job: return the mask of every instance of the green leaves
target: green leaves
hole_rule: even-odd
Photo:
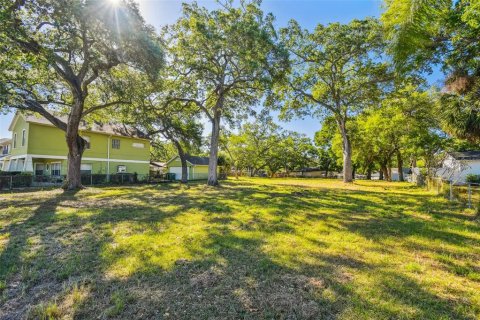
[[[300,134],[283,130],[273,122],[270,117],[260,117],[254,122],[244,124],[237,134],[230,134],[224,143],[224,148],[227,152],[237,170],[249,169],[251,174],[256,174],[260,170],[267,169],[271,175],[275,174],[281,169],[287,170],[300,169],[308,166],[316,160],[317,153],[309,138]]]
[[[480,51],[480,17],[479,13],[480,5],[479,1],[462,0],[458,1],[447,0],[435,1],[389,0],[387,4],[387,9],[382,17],[391,43],[390,49],[401,71],[422,68],[429,70],[433,64],[440,64],[447,75],[444,89],[439,100],[440,110],[443,115],[443,126],[446,131],[455,136],[473,141],[478,140],[480,136],[478,128],[478,102],[480,98],[479,82],[480,78],[480,65],[478,58]]]
[[[294,114],[301,116],[308,110],[310,114],[323,116],[325,110],[333,114],[340,115],[348,114],[366,105],[371,104],[373,99],[379,96],[379,84],[389,80],[385,63],[382,54],[384,46],[380,26],[377,21],[370,19],[365,20],[356,20],[344,25],[336,23],[327,26],[319,25],[313,33],[301,29],[296,21],[291,21],[288,28],[280,30],[282,43],[288,48],[293,67],[286,80],[276,87],[277,103],[282,105],[283,114],[288,117]]]
[[[236,8],[227,3],[222,9],[210,11],[200,7],[196,3],[183,5],[184,15],[175,24],[164,29],[164,36],[167,40],[167,47],[172,60],[175,64],[172,71],[172,76],[182,79],[183,83],[188,83],[189,90],[181,90],[181,97],[200,101],[205,111],[212,117],[216,109],[220,108],[223,116],[230,119],[238,114],[242,114],[256,104],[268,88],[275,75],[279,71],[277,67],[282,58],[281,53],[274,41],[270,18],[264,16],[255,0],[240,8]],[[222,107],[217,103],[223,99]]]
[[[43,112],[48,109],[68,113],[74,102],[89,110],[100,105],[111,104],[123,98],[119,89],[124,83],[116,70],[122,66],[142,71],[155,80],[163,63],[163,53],[153,29],[145,24],[135,3],[122,1],[122,5],[113,7],[107,1],[95,0],[86,1],[44,0],[17,2],[4,1],[0,10],[0,15],[5,18],[0,23],[0,40],[1,48],[5,48],[1,56],[0,78],[2,85],[2,101],[4,106]],[[37,104],[34,109],[28,107],[28,101]]]

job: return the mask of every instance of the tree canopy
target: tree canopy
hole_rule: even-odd
[[[461,0],[457,1],[449,0],[429,0],[421,1],[399,0],[387,0],[386,9],[382,16],[382,20],[385,25],[386,34],[390,42],[389,51],[393,56],[398,70],[405,71],[418,69],[431,71],[434,66],[439,65],[447,75],[439,102],[440,106],[439,110],[443,116],[443,129],[453,135],[460,138],[478,142],[480,138],[480,64],[478,58],[480,51],[480,17],[479,13],[480,5],[478,1]]]

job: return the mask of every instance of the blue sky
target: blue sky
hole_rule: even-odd
[[[378,17],[381,12],[382,1],[372,0],[264,0],[262,4],[264,11],[273,13],[276,18],[276,23],[278,27],[282,27],[286,25],[290,19],[295,19],[305,28],[312,29],[319,23],[325,24],[333,22],[347,22],[356,18],[360,19],[371,16]],[[141,11],[146,21],[158,29],[163,25],[173,23],[181,14],[181,3],[186,1],[170,0],[138,0]],[[286,123],[280,123],[286,129],[304,133],[311,137],[320,127],[320,121],[317,119],[308,118],[301,120],[296,120]],[[8,128],[12,115],[0,115],[0,137],[4,137],[9,136]],[[218,4],[213,0],[196,1],[207,8],[213,8]],[[430,77],[430,82],[436,82],[441,76],[438,72]]]

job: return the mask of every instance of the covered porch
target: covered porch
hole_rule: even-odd
[[[8,156],[8,155],[0,159],[1,162],[2,160],[2,171],[15,172],[33,172],[32,157],[31,157],[27,155],[13,156]]]
[[[66,168],[67,161],[66,159],[50,157],[32,157],[32,164],[31,171],[33,174],[33,184],[37,186],[52,185],[60,184],[64,181],[66,173],[67,167]]]

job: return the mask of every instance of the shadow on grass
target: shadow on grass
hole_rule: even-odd
[[[96,284],[96,288],[77,310],[76,317],[83,318],[102,310],[110,310],[114,296],[123,296],[124,304],[114,315],[123,318],[159,318],[171,316],[177,319],[226,319],[249,318],[335,319],[340,316],[366,318],[397,318],[402,314],[405,318],[434,319],[449,317],[456,319],[466,318],[456,312],[449,301],[443,299],[422,288],[416,281],[401,274],[384,270],[366,262],[351,257],[317,252],[311,264],[301,260],[289,266],[280,263],[262,250],[264,242],[261,238],[239,236],[218,224],[211,228],[205,242],[199,247],[189,248],[194,259],[178,259],[172,268],[164,269],[145,261],[145,269],[127,277],[109,281],[101,280]],[[362,288],[354,285],[352,271],[364,273],[376,280],[375,296],[370,296],[363,293],[373,288]],[[409,309],[410,315],[406,314],[402,307]]]
[[[82,206],[74,195],[61,195],[40,205],[27,221],[8,227],[10,240],[0,257],[8,266],[0,272],[10,289],[23,267],[35,266],[38,278],[28,283],[27,293],[36,292],[47,286],[50,296],[39,294],[28,297],[13,291],[7,296],[5,305],[0,306],[6,319],[25,315],[26,309],[14,310],[13,306],[33,304],[53,300],[73,318],[113,318],[236,319],[241,318],[316,319],[355,318],[468,319],[465,313],[459,313],[450,300],[436,295],[412,278],[396,270],[347,252],[332,252],[327,249],[337,241],[349,241],[301,233],[300,228],[308,229],[320,223],[329,232],[360,236],[379,245],[365,250],[382,249],[382,243],[388,236],[400,240],[416,236],[457,246],[469,243],[473,239],[443,229],[446,224],[452,228],[461,228],[462,217],[453,216],[447,220],[440,215],[449,213],[443,204],[428,203],[429,197],[412,195],[405,199],[400,195],[368,191],[307,188],[300,186],[266,186],[242,181],[238,183],[225,183],[219,188],[205,188],[199,185],[192,186],[196,193],[182,186],[134,187],[128,192],[109,197],[99,206],[95,199],[86,197]],[[36,231],[40,234],[39,245],[48,246],[43,254],[33,256],[27,262],[23,258],[30,246],[29,239]],[[434,208],[433,220],[428,222],[407,214],[404,210],[423,211],[430,205]],[[72,292],[72,283],[78,283],[83,291],[73,305],[68,302]],[[268,241],[273,238],[288,244],[280,249]],[[298,237],[305,240],[300,248],[288,237]],[[117,266],[124,268],[131,267],[126,274],[115,274]],[[72,214],[61,215],[61,210],[74,210]],[[418,246],[417,250],[432,251],[429,247]],[[383,254],[396,254],[385,247]],[[87,215],[74,208],[86,208]],[[238,216],[240,210],[246,210],[245,216]],[[101,188],[107,193],[113,188]]]
[[[5,248],[1,251],[0,258],[0,282],[6,283],[1,293],[3,296],[0,315],[20,312],[25,314],[26,310],[20,305],[18,305],[16,298],[24,294],[23,292],[30,283],[37,281],[42,281],[43,275],[36,273],[29,273],[30,270],[24,267],[31,263],[37,264],[35,267],[48,262],[37,260],[47,244],[46,237],[48,237],[48,229],[54,222],[54,217],[57,207],[62,201],[75,199],[75,192],[70,191],[58,194],[41,202],[26,219],[18,222],[14,222],[1,230],[1,234],[8,236],[8,242]],[[7,300],[4,305],[3,300]]]

